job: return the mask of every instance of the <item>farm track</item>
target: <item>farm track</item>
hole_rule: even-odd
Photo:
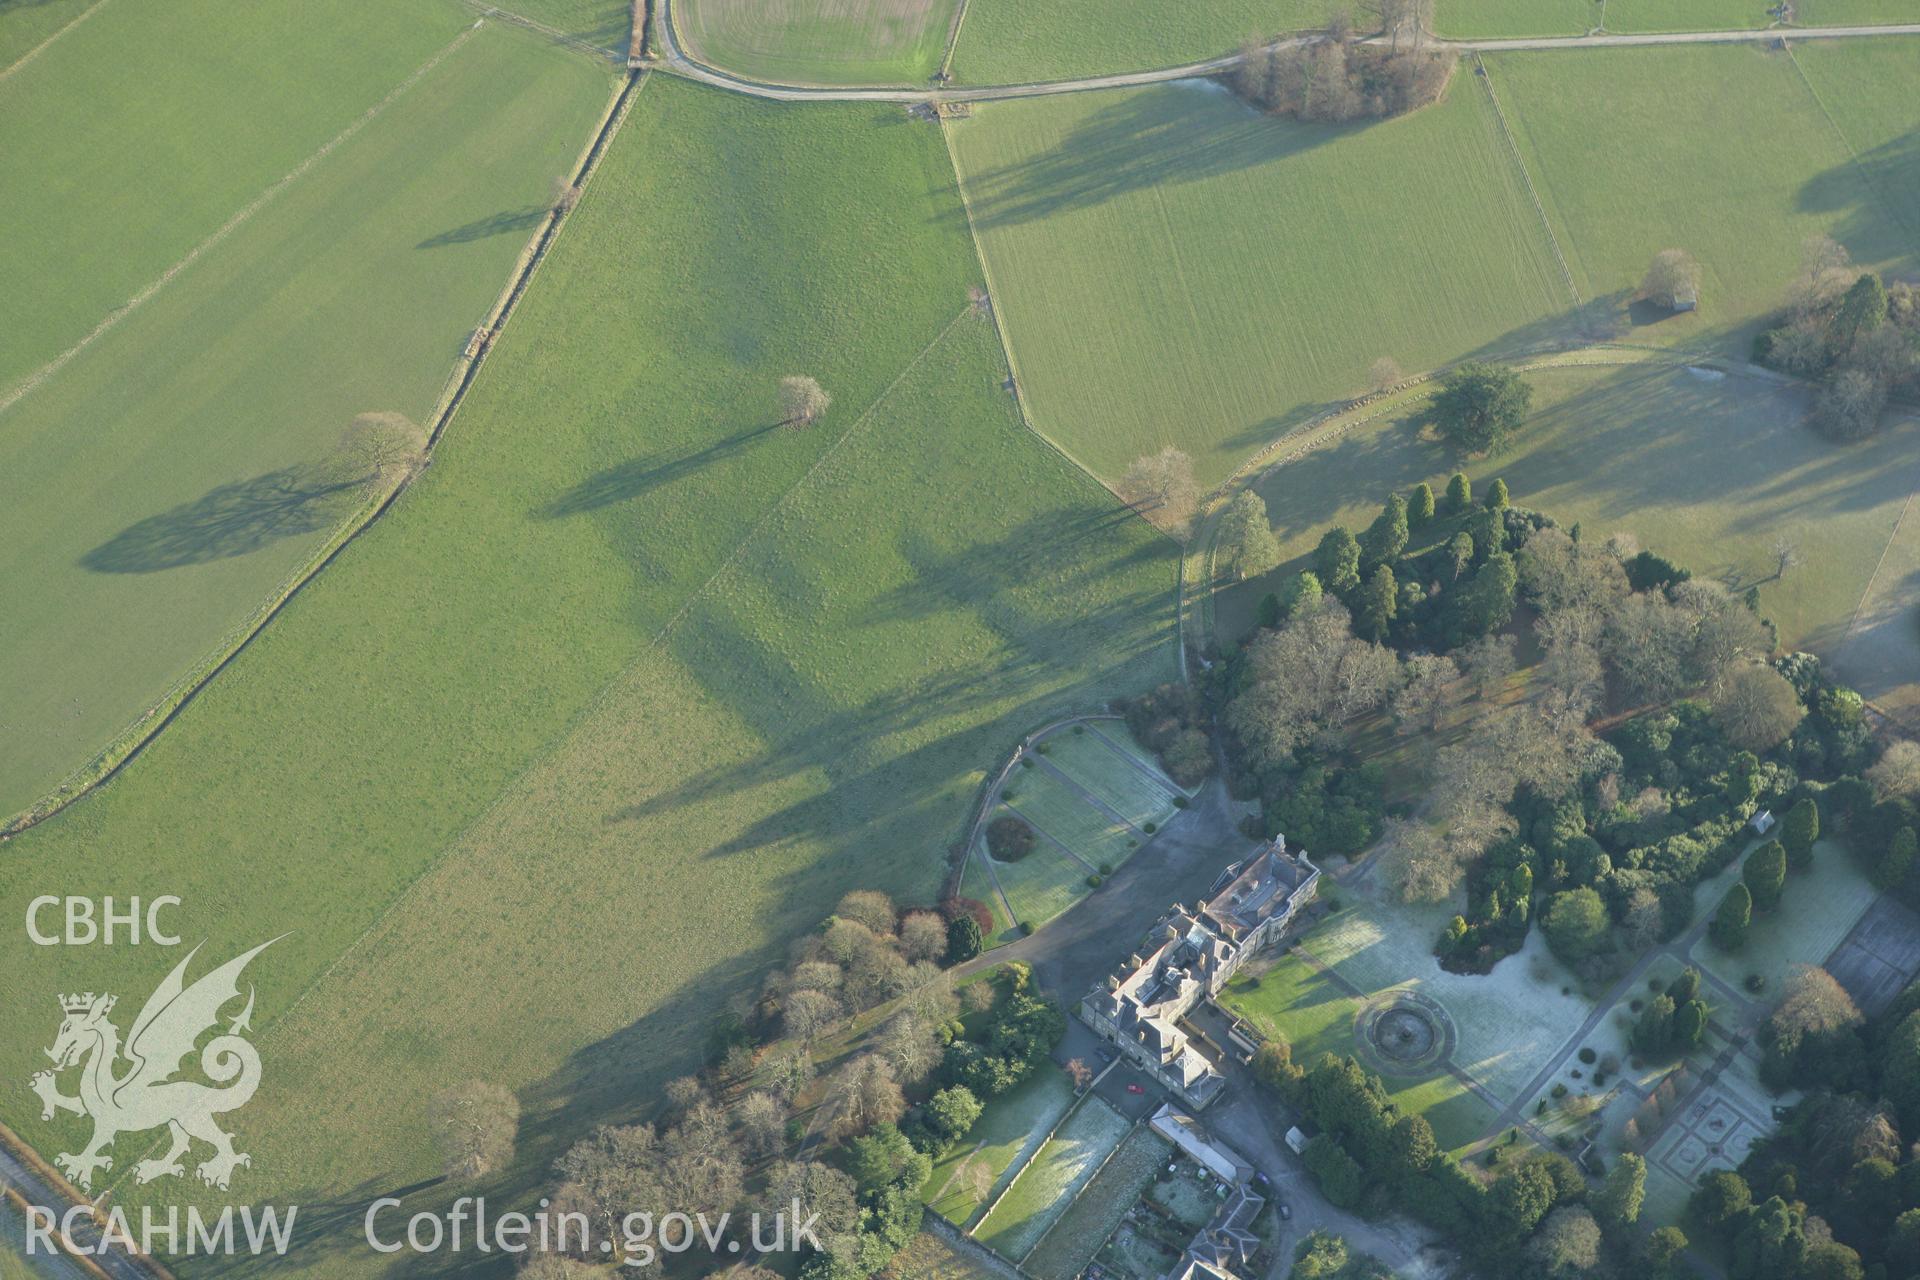
[[[761,81],[735,74],[690,55],[681,44],[670,0],[660,0],[662,66],[666,71],[718,88],[770,100],[788,102],[820,101],[916,104],[985,102],[1148,85],[1215,75],[1239,65],[1246,55],[1238,52],[1176,66],[1070,80],[991,86],[916,89],[873,86],[842,87]],[[1847,26],[1666,33],[1592,34],[1575,37],[1530,37],[1466,40],[1435,39],[1429,47],[1453,50],[1462,54],[1698,44],[1763,43],[1778,40],[1822,40],[1920,34],[1920,22],[1879,26]],[[1304,35],[1280,39],[1265,48],[1273,49],[1311,44],[1320,36]],[[1381,37],[1372,37],[1361,43],[1378,43]]]

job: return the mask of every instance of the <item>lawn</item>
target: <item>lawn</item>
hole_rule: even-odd
[[[1790,58],[1762,46],[1717,45],[1502,55],[1486,60],[1528,168],[1584,298],[1622,301],[1636,288],[1654,252],[1680,246],[1699,261],[1703,276],[1699,311],[1679,317],[1636,307],[1621,321],[1626,338],[1640,344],[1700,346],[1744,357],[1758,322],[1780,306],[1808,235],[1831,233],[1863,264],[1910,271],[1919,245],[1885,196],[1866,180]],[[1892,113],[1894,97],[1911,89],[1912,61],[1868,59],[1854,61],[1847,74],[1850,91]]]
[[[1037,928],[1069,908],[1089,891],[1085,879],[1090,873],[1089,867],[1076,861],[1064,851],[1042,838],[1026,857],[1012,863],[993,861],[992,872],[1005,896],[1015,923]]]
[[[1343,1057],[1356,1053],[1355,1022],[1362,1005],[1322,969],[1295,952],[1288,953],[1262,973],[1237,977],[1228,985],[1221,1003],[1248,1019],[1263,1034],[1282,1037],[1291,1048],[1294,1061],[1310,1068],[1324,1053]],[[1443,1148],[1456,1151],[1472,1143],[1493,1119],[1493,1109],[1442,1069],[1414,1077],[1384,1077],[1390,1097],[1406,1112],[1425,1114]],[[1321,929],[1332,937],[1310,949],[1318,956],[1320,945],[1336,950],[1353,945],[1340,922],[1356,914],[1351,911]],[[1454,1055],[1459,1061],[1462,1050],[1473,1053],[1473,1046],[1464,1045]],[[1366,928],[1364,920],[1355,920],[1353,929]]]
[[[1009,916],[1007,906],[981,861],[986,855],[982,852],[975,852],[968,857],[963,868],[959,892],[961,897],[970,898],[986,904],[992,916],[992,927],[985,941],[990,946],[1012,940],[1011,932],[1014,921]]]
[[[1021,1170],[1000,1200],[974,1230],[975,1237],[1009,1259],[1022,1260],[1129,1132],[1131,1122],[1097,1096],[1087,1096],[1063,1123],[1055,1134]]]
[[[959,0],[681,0],[671,8],[678,33],[690,51],[708,63],[749,78],[792,83],[925,85],[940,67]]]
[[[1316,0],[1199,0],[1182,6],[1134,0],[970,0],[952,62],[955,79],[967,84],[995,84],[1067,79],[1185,64],[1232,51],[1252,35],[1269,36],[1323,25],[1330,9]]]
[[[1023,1262],[1023,1269],[1039,1280],[1077,1280],[1100,1247],[1136,1202],[1172,1151],[1172,1146],[1145,1125],[1133,1129],[1111,1156],[1055,1222],[1051,1230]]]
[[[920,1193],[929,1207],[956,1225],[966,1227],[986,1203],[1017,1174],[1073,1102],[1073,1089],[1064,1074],[1044,1067],[1007,1094],[991,1100],[971,1130],[935,1163],[932,1174]],[[995,1179],[987,1198],[976,1197],[962,1174],[962,1167],[974,1161],[984,1161]]]
[[[1814,867],[1807,873],[1790,875],[1779,907],[1772,915],[1756,914],[1745,946],[1737,952],[1726,952],[1704,936],[1690,952],[1698,964],[1750,999],[1767,1003],[1779,1000],[1794,965],[1822,966],[1878,894],[1846,847],[1824,839],[1814,846]],[[1739,872],[1731,868],[1696,891],[1697,915],[1709,920]],[[1763,994],[1747,993],[1745,979],[1756,972],[1767,980]]]
[[[470,333],[497,297],[541,213],[554,175],[571,168],[608,100],[610,81],[587,60],[509,25],[491,23],[460,34],[432,69],[347,136],[334,118],[324,128],[344,139],[76,357],[0,414],[0,653],[0,821],[49,791],[150,708],[302,565],[358,502],[358,494],[328,490],[316,475],[358,413],[394,410],[425,424]],[[107,68],[114,94],[142,85],[150,102],[91,108],[50,146],[0,145],[0,186],[19,232],[0,245],[14,323],[0,332],[1,383],[72,342],[306,156],[317,154],[312,121],[342,109],[334,97],[305,91],[304,71],[271,92],[236,73],[258,100],[222,108],[224,88],[176,85],[195,63],[172,60],[176,42],[277,32],[276,4],[232,13],[111,5],[0,89],[0,109],[25,123],[71,107],[73,86],[37,79],[125,14],[145,13],[167,30],[155,54],[173,70],[147,78]],[[92,170],[100,152],[83,139],[98,124],[111,157],[131,134],[143,151],[124,175]],[[344,95],[370,67],[401,79],[436,50],[410,51],[404,69],[383,48],[330,89]],[[147,182],[147,157],[186,148],[195,159],[183,174],[169,162]],[[169,140],[155,118],[190,109],[204,113]],[[263,129],[261,138],[220,136],[244,117]],[[77,184],[89,175],[115,194],[96,202]],[[368,18],[376,33],[392,20],[385,6]],[[194,165],[226,161],[202,182]],[[66,198],[41,208],[49,189]]]
[[[531,1198],[563,1145],[698,1062],[711,1018],[856,885],[927,900],[985,770],[1030,724],[1173,676],[1171,549],[1018,425],[990,326],[966,305],[975,270],[938,134],[882,107],[777,107],[663,78],[649,84],[426,476],[110,787],[13,843],[0,867],[0,905],[17,916],[43,882],[35,867],[80,859],[117,893],[181,894],[183,929],[221,955],[292,929],[255,967],[267,1081],[241,1126],[256,1158],[243,1194],[318,1201],[422,1180],[435,1168],[420,1100],[451,1079],[484,1078],[516,1089],[524,1106],[517,1164],[487,1185],[496,1199]],[[130,993],[152,989],[172,957],[146,949],[102,950],[84,966],[14,940],[0,996],[26,1010],[73,982]],[[774,386],[797,368],[832,388],[836,407],[810,431],[773,429]],[[51,1035],[51,1021],[28,1016],[0,1044],[0,1072],[21,1075]],[[288,1264],[361,1275],[354,1222]],[[73,1135],[0,1098],[0,1118],[49,1151]]]
[[[1504,960],[1489,975],[1460,975],[1442,970],[1432,955],[1434,939],[1457,905],[1401,904],[1375,899],[1340,913],[1298,943],[1359,990],[1374,994],[1395,988],[1416,991],[1445,1007],[1459,1035],[1452,1059],[1503,1102],[1512,1103],[1592,1010],[1570,976],[1548,953],[1538,931],[1531,933],[1523,950]],[[1448,1098],[1459,1089],[1458,1083],[1442,1081],[1436,1090]],[[1457,1138],[1469,1126],[1452,1116],[1450,1137]]]
[[[1104,864],[1118,866],[1129,854],[1129,842],[1143,839],[1108,812],[1092,803],[1082,791],[1044,765],[1014,773],[1004,794],[1013,793],[1005,803],[1039,830],[1043,838],[1036,843],[1036,851],[1050,842],[1071,852],[1083,866],[1083,871],[1094,871]]]
[[[1181,792],[1155,768],[1150,774],[1139,766],[1137,755],[1114,748],[1105,736],[1090,732],[1079,734],[1067,733],[1055,735],[1048,740],[1044,764],[1055,767],[1137,829],[1148,823],[1162,824],[1178,811],[1174,799]]]
[[[1706,577],[1760,589],[1763,613],[1779,626],[1782,645],[1833,655],[1902,513],[1920,452],[1920,422],[1898,421],[1866,444],[1842,447],[1827,442],[1803,426],[1804,398],[1762,380],[1713,374],[1657,363],[1531,371],[1535,408],[1523,433],[1505,454],[1463,465],[1478,486],[1504,476],[1514,500],[1601,538],[1621,530]],[[1461,461],[1418,429],[1418,398],[1267,472],[1255,484],[1275,521],[1287,562],[1272,575],[1230,587],[1217,597],[1216,620],[1223,636],[1239,636],[1251,625],[1259,598],[1302,567],[1321,534],[1334,522],[1364,529],[1388,494],[1427,479],[1438,488]],[[1870,676],[1865,660],[1873,655],[1880,675],[1862,682],[1863,691],[1877,699],[1909,689],[1920,646],[1910,622],[1915,580],[1905,573],[1885,572],[1875,592],[1882,603],[1871,649],[1862,649],[1859,676]],[[1806,565],[1778,579],[1773,543],[1782,532],[1798,541]]]
[[[1202,482],[1216,481],[1259,447],[1332,403],[1364,391],[1369,364],[1384,355],[1415,371],[1476,351],[1538,341],[1570,301],[1485,94],[1471,77],[1460,76],[1441,105],[1366,128],[1303,125],[1256,114],[1209,82],[989,104],[949,127],[995,298],[1036,427],[1103,477],[1118,478],[1135,457],[1172,443],[1191,453]],[[1410,192],[1419,192],[1419,217],[1406,214]]]

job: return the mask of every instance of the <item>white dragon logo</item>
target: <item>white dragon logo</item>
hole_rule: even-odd
[[[254,1096],[262,1075],[257,1049],[240,1034],[249,1030],[254,1001],[249,987],[246,1008],[199,1052],[200,1069],[221,1088],[174,1078],[206,1030],[217,1027],[222,1008],[239,997],[239,974],[276,938],[240,956],[187,986],[183,978],[198,946],[160,984],[135,1019],[123,1050],[118,1029],[108,1018],[117,1000],[113,995],[88,993],[60,998],[65,1017],[54,1045],[46,1051],[56,1066],[33,1075],[29,1086],[43,1102],[43,1121],[62,1111],[91,1116],[96,1128],[83,1153],[56,1155],[55,1164],[81,1188],[90,1190],[96,1170],[111,1170],[113,1161],[102,1152],[119,1134],[168,1126],[171,1142],[164,1156],[140,1161],[134,1170],[140,1184],[185,1173],[181,1161],[195,1138],[214,1147],[214,1154],[197,1167],[197,1176],[207,1185],[226,1190],[236,1166],[251,1166],[250,1156],[234,1151],[233,1137],[218,1126],[215,1116],[241,1108]],[[56,1075],[76,1065],[82,1066],[76,1098],[60,1094]],[[123,1057],[131,1066],[117,1075],[115,1067]]]

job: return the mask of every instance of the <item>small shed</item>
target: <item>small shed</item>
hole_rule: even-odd
[[[1757,835],[1765,836],[1776,824],[1776,820],[1769,809],[1762,809],[1751,819],[1748,825]]]
[[[1668,300],[1670,310],[1676,313],[1696,311],[1698,304],[1697,290],[1689,286],[1672,293]]]
[[[1294,1126],[1289,1128],[1285,1136],[1285,1141],[1288,1147],[1297,1155],[1303,1155],[1310,1141],[1307,1135],[1298,1127]]]

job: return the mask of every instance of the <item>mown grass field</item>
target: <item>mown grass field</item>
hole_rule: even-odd
[[[1439,106],[1367,128],[1305,126],[1256,114],[1214,86],[1189,84],[991,104],[950,128],[995,297],[1037,427],[1102,476],[1118,477],[1134,457],[1173,443],[1191,452],[1202,481],[1218,480],[1249,453],[1327,404],[1364,391],[1368,366],[1383,354],[1414,371],[1475,351],[1535,341],[1570,301],[1483,92],[1462,75]]]
[[[631,3],[627,0],[516,0],[498,6],[615,53],[623,61],[627,53],[630,31]]]
[[[17,915],[44,881],[31,868],[81,858],[119,893],[181,894],[183,928],[225,954],[292,929],[257,965],[263,1057],[273,1065],[243,1132],[260,1172],[244,1194],[322,1204],[420,1180],[434,1169],[421,1101],[449,1079],[483,1077],[517,1089],[524,1108],[517,1166],[490,1183],[495,1197],[530,1196],[567,1140],[648,1102],[654,1085],[694,1065],[713,1014],[854,884],[930,898],[984,767],[1043,716],[1171,677],[1172,550],[1018,425],[991,329],[966,303],[976,270],[938,134],[885,108],[778,108],[668,80],[651,81],[426,476],[122,777],[60,818],[13,841],[0,872],[0,902]],[[77,983],[131,993],[151,988],[170,957],[124,948],[83,968],[15,940],[0,991],[13,1009],[58,1011],[46,993]],[[812,430],[775,428],[774,385],[797,368],[819,377],[837,403]],[[357,1214],[292,1262],[330,1274],[362,1273]],[[0,1046],[0,1071],[23,1074],[53,1027],[23,1014]],[[0,1115],[37,1146],[61,1151],[72,1136],[2,1099]]]
[[[1330,9],[1316,0],[1200,0],[1184,5],[1157,4],[1144,0],[970,0],[951,67],[956,80],[976,85],[1067,79],[1184,64],[1230,52],[1252,35],[1269,36],[1323,25]]]
[[[358,494],[330,489],[319,468],[358,413],[395,410],[425,425],[471,330],[485,317],[542,212],[553,176],[572,167],[610,93],[610,80],[586,60],[509,26],[493,23],[436,42],[443,59],[111,329],[0,416],[0,653],[0,816],[23,809],[107,745],[269,596],[358,504]],[[104,210],[69,187],[71,206],[27,211],[46,191],[5,189],[22,233],[1,248],[21,322],[0,338],[11,373],[43,355],[48,334],[64,344],[166,269],[157,257],[188,250],[299,162],[188,130],[163,146],[149,121],[127,128],[156,151],[227,152],[249,187],[225,173],[172,204],[170,174],[150,208],[113,188]],[[83,101],[61,84],[28,83],[122,12],[112,4],[0,89],[31,120],[44,108]],[[0,167],[17,174],[58,161],[110,185],[76,137],[95,126],[91,112],[33,144],[0,144]],[[160,117],[205,96],[143,79]],[[188,13],[171,39],[186,43],[188,19],[229,33],[251,23]],[[263,91],[258,113],[267,129],[289,104]],[[401,81],[411,72],[383,59],[371,60]],[[66,241],[77,226],[94,238],[83,249]]]
[[[1503,476],[1515,503],[1539,509],[1593,537],[1624,531],[1704,576],[1761,591],[1762,612],[1779,626],[1781,644],[1839,658],[1843,673],[1876,701],[1910,684],[1920,645],[1910,621],[1915,579],[1895,569],[1875,581],[1880,607],[1871,615],[1857,664],[1849,665],[1842,641],[1900,518],[1920,459],[1920,421],[1895,414],[1879,436],[1851,447],[1830,444],[1804,426],[1805,393],[1749,377],[1720,376],[1655,362],[1536,370],[1526,375],[1536,394],[1530,422],[1506,454],[1463,464],[1478,488]],[[1360,530],[1377,513],[1387,493],[1427,480],[1439,490],[1461,461],[1419,426],[1423,396],[1411,397],[1372,420],[1265,474],[1255,483],[1275,521],[1287,562],[1270,576],[1235,585],[1215,598],[1221,635],[1237,637],[1253,624],[1258,599],[1304,565],[1320,535],[1335,522]],[[1773,542],[1782,532],[1797,540],[1806,563],[1778,578]],[[1898,658],[1902,636],[1912,661]]]
[[[38,0],[38,2],[14,5],[0,11],[0,77],[9,76],[15,68],[76,20],[86,14],[100,0]]]
[[[0,152],[0,220],[11,229],[0,245],[0,284],[9,299],[9,322],[0,333],[0,389],[6,389],[74,343],[449,45],[475,19],[473,11],[453,0],[408,0],[371,9],[343,0],[263,0],[238,15],[215,0],[188,0],[165,6],[111,0],[12,75],[0,80],[0,110],[10,122]],[[10,9],[0,24],[8,32],[62,9],[57,4]],[[127,50],[138,50],[144,75],[127,75]]]
[[[1808,235],[1831,233],[1863,264],[1904,272],[1919,263],[1920,242],[1905,229],[1913,215],[1910,177],[1900,204],[1869,183],[1788,56],[1759,46],[1676,46],[1495,57],[1486,60],[1529,170],[1584,298],[1624,300],[1638,285],[1653,254],[1666,247],[1686,248],[1702,266],[1700,310],[1678,317],[1634,307],[1624,334],[1631,342],[1709,346],[1744,358],[1757,323],[1780,306]],[[1911,86],[1912,60],[1856,60],[1851,69],[1852,94],[1883,106]]]
[[[1497,0],[1437,0],[1434,26],[1441,35],[1455,38],[1580,35],[1598,28],[1613,33],[1754,29],[1772,26],[1769,0],[1603,0]],[[1897,0],[1798,0],[1795,26],[1805,27],[1913,22],[1911,8]]]
[[[681,0],[672,11],[682,41],[701,59],[740,75],[780,83],[924,85],[939,70],[959,0],[742,0]]]

